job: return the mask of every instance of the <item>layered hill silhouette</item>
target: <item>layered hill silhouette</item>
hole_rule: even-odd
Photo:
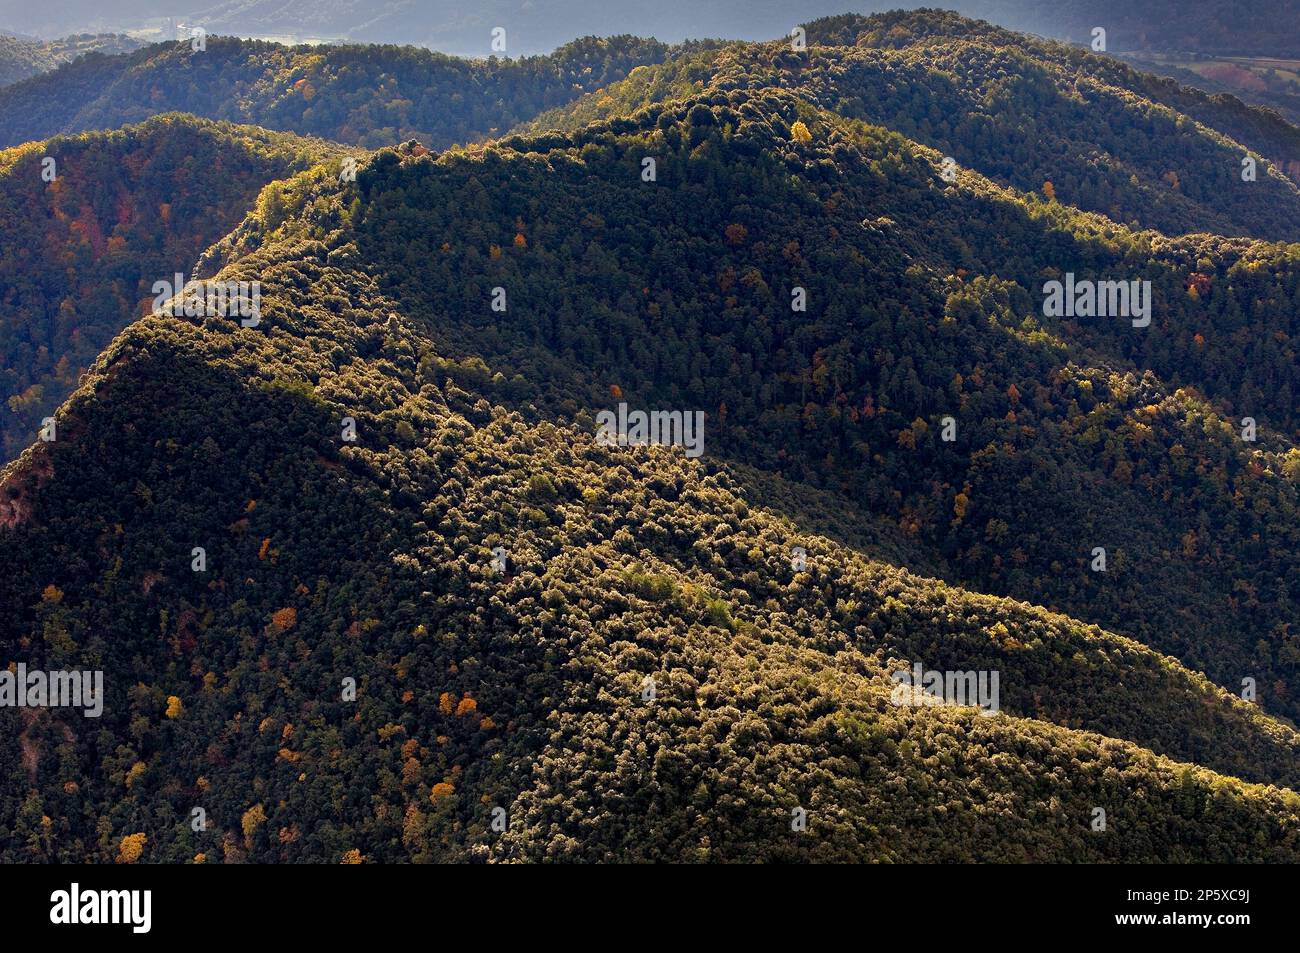
[[[705,4],[681,0],[663,0],[653,5],[619,2],[594,5],[573,0],[536,0],[522,5],[511,0],[485,0],[470,7],[448,0],[338,0],[327,4],[303,0],[173,0],[164,10],[145,0],[116,0],[109,6],[94,0],[56,0],[40,5],[0,0],[0,19],[13,28],[48,36],[54,31],[136,27],[164,15],[206,28],[209,32],[242,36],[294,36],[372,43],[412,43],[466,55],[487,55],[492,26],[508,27],[512,50],[534,54],[546,52],[581,33],[609,34],[632,32],[669,39],[719,35],[752,40],[781,35],[792,26],[790,5],[770,0],[726,0]],[[1158,50],[1230,55],[1300,56],[1300,38],[1284,27],[1300,20],[1297,0],[1242,0],[1230,5],[1194,0],[1061,0],[1049,4],[1034,0],[955,0],[946,6],[966,16],[986,19],[1008,27],[1068,41],[1088,43],[1096,26],[1105,27],[1111,47],[1118,50]],[[831,0],[814,0],[793,12],[807,17],[838,12],[840,8]],[[892,10],[892,3],[872,0],[856,5],[864,13]]]
[[[1145,141],[1083,144],[1101,132],[1061,89],[1061,68],[972,24],[965,39],[898,46],[756,44],[682,53],[514,136],[440,151],[414,141],[372,154],[351,181],[332,158],[265,188],[243,221],[198,258],[204,277],[261,282],[261,321],[251,328],[223,313],[140,317],[111,342],[57,414],[58,438],[34,443],[5,471],[0,494],[0,663],[105,671],[105,714],[0,709],[2,859],[115,861],[127,836],[146,861],[651,860],[1288,861],[1300,853],[1299,639],[1287,623],[1300,585],[1300,450],[1293,402],[1300,246],[1280,241],[1293,185],[1260,155],[1257,181],[1228,185],[1241,153],[1232,135],[1089,76],[1076,83],[1113,120],[1152,125]],[[602,443],[598,415],[620,406],[704,414],[703,451]],[[1081,280],[1150,281],[1150,320],[1044,314],[1044,284]],[[998,673],[1000,708],[899,703],[895,673],[913,668]],[[966,136],[1018,117],[1043,129],[1023,146],[1027,172]],[[1168,158],[1180,180],[1227,162],[1220,199],[1160,182],[1165,163],[1141,153],[1182,131]],[[1133,227],[1072,206],[1093,168]],[[920,98],[911,112],[886,96],[894,73]]]
[[[124,35],[108,34],[87,34],[64,37],[58,40],[42,41],[0,34],[0,86],[10,84],[54,69],[87,53],[94,52],[106,55],[125,53],[135,50],[143,44]]]
[[[663,43],[627,36],[577,39],[551,54],[512,60],[471,61],[408,46],[294,46],[213,36],[198,51],[190,40],[152,44],[128,55],[87,55],[48,74],[0,90],[0,144],[9,145],[83,131],[112,128],[165,112],[184,111],[209,119],[246,123],[373,148],[415,138],[439,148],[500,133],[546,109],[565,104],[582,93],[622,78],[635,67],[661,61],[671,49]]]

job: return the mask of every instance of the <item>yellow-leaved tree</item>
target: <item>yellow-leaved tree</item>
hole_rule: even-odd
[[[118,854],[116,859],[118,863],[131,864],[138,861],[142,854],[147,842],[147,837],[145,833],[135,833],[124,836],[120,841]]]

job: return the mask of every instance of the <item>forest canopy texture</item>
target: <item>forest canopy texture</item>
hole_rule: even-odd
[[[0,207],[34,262],[0,273],[10,462],[0,487],[0,667],[104,671],[105,710],[0,709],[0,860],[125,862],[744,861],[1278,862],[1300,860],[1300,415],[1300,193],[1294,177],[1300,132],[1272,114],[1151,77],[1102,56],[932,11],[808,23],[806,50],[784,40],[671,48],[636,40],[578,42],[556,60],[416,68],[415,51],[342,46],[313,53],[220,41],[154,74],[155,50],[82,60],[0,92],[4,141],[63,136],[0,152]],[[261,284],[260,322],[217,313],[172,316],[140,304],[151,281],[173,273]],[[704,453],[598,441],[598,415],[619,406],[704,413]],[[1044,286],[1068,280],[1149,283],[1149,322],[1044,309]],[[998,674],[999,706],[898,703],[897,673],[914,668]],[[123,97],[41,102],[35,92],[109,77]],[[208,117],[164,116],[114,132],[87,131],[148,118],[127,94],[148,89],[148,101]],[[63,156],[57,191],[38,179],[44,155]],[[408,66],[429,85],[403,101]],[[400,127],[402,143],[365,149]]]

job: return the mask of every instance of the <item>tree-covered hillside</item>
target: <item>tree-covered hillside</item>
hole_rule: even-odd
[[[1273,709],[1295,713],[1297,642],[1280,620],[1292,604],[1299,424],[1289,395],[1300,391],[1293,348],[1300,247],[1135,233],[1053,203],[1015,197],[967,174],[949,186],[939,158],[886,131],[814,112],[791,94],[732,93],[714,102],[657,107],[568,138],[503,141],[508,148],[575,150],[582,162],[518,162],[504,186],[466,165],[380,194],[385,215],[362,221],[355,244],[362,261],[398,248],[399,262],[376,271],[410,310],[452,327],[447,343],[481,357],[530,399],[546,396],[554,408],[589,406],[612,386],[670,407],[700,407],[713,415],[717,452],[836,492],[886,514],[952,560],[957,580],[1050,605],[1138,636],[1234,686],[1250,667],[1265,665]],[[1144,331],[1121,319],[1047,319],[1042,314],[1042,283],[1066,273],[1151,281],[1153,323]],[[510,322],[483,323],[476,314],[492,286],[529,288]],[[1096,545],[1129,550],[1108,575],[1090,572],[1088,556]],[[1236,422],[1248,415],[1262,428],[1256,443],[1241,441]],[[656,158],[659,189],[635,175],[643,158]],[[940,441],[940,422],[950,415],[960,428],[956,442]],[[593,168],[609,182],[596,199],[587,193]],[[796,286],[814,303],[806,313],[790,309]],[[1161,554],[1149,567],[1136,554]]]
[[[1287,623],[1300,581],[1300,422],[1277,388],[1292,387],[1300,246],[1134,230],[961,168],[949,175],[940,152],[829,104],[824,80],[773,88],[788,54],[767,45],[734,60],[733,80],[584,127],[436,153],[415,142],[375,154],[351,183],[320,166],[263,190],[249,219],[202,259],[224,279],[262,282],[262,324],[250,329],[225,316],[144,317],[119,335],[58,414],[58,439],[34,445],[6,470],[0,493],[0,663],[105,670],[105,715],[0,710],[2,859],[187,861],[604,860],[1294,861],[1300,853],[1298,638]],[[1065,276],[1151,281],[1151,323],[1044,315],[1042,283]],[[704,454],[598,442],[597,414],[617,405],[705,412]],[[1001,711],[895,704],[893,673],[913,666],[1000,674]],[[1258,417],[1257,440],[1241,439],[1238,418]]]
[[[12,145],[57,134],[112,128],[165,112],[182,111],[211,119],[248,123],[374,149],[414,137],[438,147],[495,135],[541,112],[569,102],[582,93],[625,77],[635,67],[664,60],[671,48],[655,41],[625,36],[608,39],[587,38],[574,41],[548,55],[514,59],[465,60],[409,46],[295,46],[208,36],[201,51],[190,41],[158,43],[124,56],[88,55],[49,74],[0,90],[0,145]]]
[[[0,430],[0,460],[11,459],[36,438],[43,419],[60,405],[98,354],[123,327],[150,310],[153,283],[189,271],[198,254],[240,222],[266,183],[302,170],[341,151],[338,147],[260,129],[167,115],[113,132],[61,137],[0,152]]]
[[[576,129],[593,120],[625,115],[645,105],[710,91],[764,88],[795,90],[806,101],[846,116],[884,125],[1000,182],[1105,215],[1118,222],[1156,228],[1170,234],[1201,231],[1287,240],[1300,239],[1300,131],[1275,116],[1226,98],[1214,98],[1134,70],[1113,59],[1054,43],[1027,40],[1003,30],[950,14],[897,14],[839,17],[807,24],[808,51],[794,51],[788,41],[728,46],[670,60],[522,125],[521,130]],[[1253,163],[1251,182],[1241,178],[1245,159]]]

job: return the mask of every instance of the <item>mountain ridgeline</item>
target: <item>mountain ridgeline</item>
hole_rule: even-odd
[[[483,0],[471,6],[451,0],[339,0],[326,4],[310,0],[170,0],[165,13],[215,33],[242,36],[293,36],[370,43],[413,43],[464,55],[487,55],[490,25],[508,25],[511,48],[530,55],[547,51],[582,33],[606,34],[632,32],[670,39],[718,35],[753,40],[782,35],[790,28],[792,15],[813,16],[839,11],[835,0],[810,0],[795,8],[775,0],[715,0],[704,5],[693,0],[661,0],[654,4],[615,2],[595,5],[577,0]],[[1300,35],[1285,26],[1300,21],[1298,0],[1239,0],[1231,4],[1195,0],[953,0],[945,5],[967,17],[983,18],[1014,29],[1074,42],[1089,42],[1094,28],[1104,24],[1113,49],[1183,51],[1225,55],[1300,57]],[[99,0],[68,0],[38,5],[12,0],[0,0],[0,20],[13,29],[46,36],[75,29],[135,27],[164,12],[151,0],[115,0],[110,13]],[[865,0],[854,5],[864,14],[894,9],[897,0]]]
[[[627,37],[577,39],[547,56],[471,61],[408,46],[285,46],[268,42],[209,36],[199,51],[191,41],[156,43],[124,56],[87,55],[48,74],[0,90],[0,146],[71,133],[116,127],[170,111],[188,112],[204,118],[247,123],[374,149],[415,137],[437,148],[498,134],[544,110],[563,105],[579,95],[624,77],[635,67],[662,61],[672,48],[656,41]]]
[[[124,862],[874,861],[1267,862],[1300,860],[1300,635],[1289,621],[1300,598],[1299,246],[1289,232],[1296,187],[1257,145],[1258,178],[1240,178],[1241,139],[1124,84],[1149,78],[1027,40],[937,14],[809,24],[807,51],[776,42],[681,50],[503,138],[438,149],[414,140],[370,154],[351,177],[332,153],[265,185],[242,221],[196,258],[204,277],[261,282],[260,323],[220,314],[145,314],[112,339],[56,414],[58,438],[29,445],[0,481],[0,665],[104,671],[104,712],[0,709],[0,860]],[[703,414],[703,453],[599,440],[601,414],[619,407]],[[986,675],[995,705],[916,703],[897,683],[914,668]],[[1137,282],[1132,315],[1045,309],[1051,283]]]
[[[707,91],[762,87],[794,89],[808,102],[847,117],[884,125],[1000,182],[1028,192],[1040,192],[1046,184],[1061,201],[1124,223],[1155,228],[1170,234],[1199,231],[1290,240],[1300,239],[1300,131],[1272,114],[1224,97],[1212,97],[1134,70],[1113,59],[1053,42],[1022,39],[1007,31],[947,14],[898,13],[869,18],[844,16],[807,25],[808,51],[794,52],[788,43],[731,45],[673,58],[564,108],[544,113],[521,126],[521,131],[574,130],[593,120],[622,116],[651,103]],[[1254,163],[1253,182],[1241,179],[1245,159]]]

